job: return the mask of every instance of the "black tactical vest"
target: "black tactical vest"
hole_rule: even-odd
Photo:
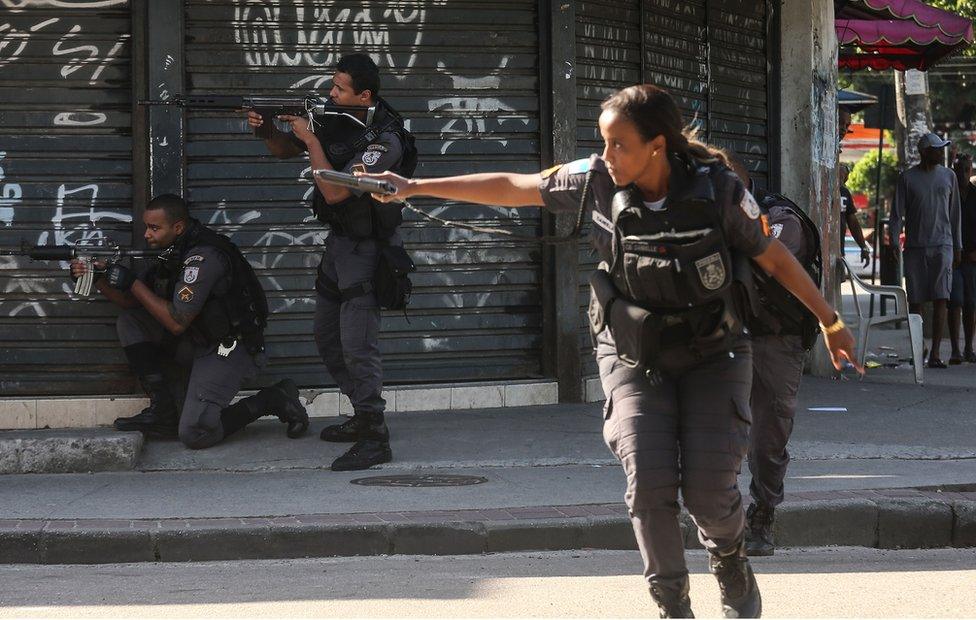
[[[805,349],[812,347],[820,333],[818,320],[803,304],[777,281],[768,275],[753,262],[753,271],[759,302],[758,311],[747,317],[747,324],[754,335],[800,335]],[[773,211],[781,208],[799,219],[803,233],[805,246],[802,256],[798,257],[802,266],[819,289],[822,279],[822,260],[820,235],[816,225],[799,206],[784,196],[763,190],[756,189],[754,195],[764,215],[769,219]],[[775,226],[775,221],[770,218],[769,222]]]
[[[326,157],[335,170],[343,170],[355,154],[362,151],[383,133],[394,133],[401,142],[402,154],[400,161],[391,171],[409,178],[414,172],[417,161],[417,153],[413,137],[404,127],[402,117],[383,100],[379,99],[373,123],[365,129],[350,129],[354,124],[341,117],[324,120],[320,139],[326,147]],[[317,188],[313,196],[312,209],[318,220],[331,228],[333,232],[355,240],[370,239],[386,239],[392,236],[402,221],[401,205],[394,203],[383,203],[373,200],[370,194],[354,195],[337,204],[328,204]]]
[[[239,339],[249,352],[255,353],[264,349],[263,333],[269,312],[265,294],[252,268],[238,248],[228,238],[205,227],[196,220],[191,220],[189,227],[174,245],[176,250],[174,264],[165,269],[174,275],[167,278],[168,290],[165,299],[172,299],[184,262],[193,248],[201,246],[213,247],[225,258],[229,281],[225,292],[219,293],[212,291],[201,310],[188,329],[191,337],[196,343],[205,346],[212,346],[224,341]]]
[[[609,325],[621,360],[628,365],[650,368],[691,363],[707,355],[729,349],[734,338],[744,334],[741,305],[748,302],[750,283],[748,259],[733,252],[725,240],[713,176],[725,169],[708,166],[691,166],[674,157],[672,163],[671,191],[662,210],[653,212],[643,202],[638,190],[633,187],[622,189],[614,196],[611,209],[613,227],[612,240],[601,253],[604,262],[591,280],[593,291],[590,312],[591,323],[596,334]]]

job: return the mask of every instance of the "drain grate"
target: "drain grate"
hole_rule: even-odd
[[[476,485],[487,482],[487,478],[476,476],[432,474],[430,475],[400,475],[378,476],[355,479],[350,482],[354,484],[364,486],[403,487],[417,488],[422,487],[452,487]]]

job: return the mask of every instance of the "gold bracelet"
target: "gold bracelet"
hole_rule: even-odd
[[[839,314],[840,313],[835,313],[836,320],[828,326],[827,326],[820,322],[820,328],[825,335],[830,335],[838,332],[845,328],[846,326]]]

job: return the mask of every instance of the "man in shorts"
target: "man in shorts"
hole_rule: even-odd
[[[905,241],[903,261],[910,312],[920,314],[924,303],[932,301],[933,305],[932,343],[927,364],[927,368],[947,368],[939,353],[947,312],[947,302],[950,296],[953,269],[960,261],[962,245],[960,196],[955,174],[940,163],[944,160],[944,148],[950,143],[932,132],[922,136],[918,143],[920,163],[903,172],[898,179],[890,223],[891,237],[897,252],[900,234],[904,225]]]

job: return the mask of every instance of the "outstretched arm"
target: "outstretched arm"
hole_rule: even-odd
[[[488,205],[511,207],[541,207],[544,203],[539,187],[541,179],[540,174],[492,173],[483,173],[441,178],[407,179],[393,173],[388,173],[363,175],[371,178],[388,181],[396,186],[398,192],[387,196],[373,195],[377,200],[388,202],[406,199],[415,196],[425,196]]]
[[[774,239],[763,253],[753,259],[758,265],[792,293],[812,312],[823,328],[825,341],[834,366],[838,370],[842,369],[841,359],[847,359],[862,375],[864,371],[855,361],[854,340],[850,331],[845,326],[828,334],[841,318],[828,303],[799,263],[780,241]]]

